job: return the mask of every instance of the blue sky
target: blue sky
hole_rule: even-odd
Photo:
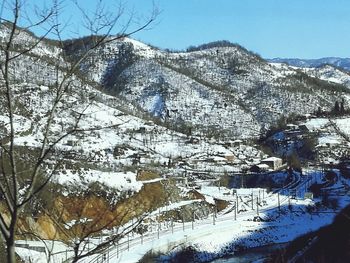
[[[223,39],[240,44],[248,49],[257,53],[266,58],[283,57],[316,58],[330,56],[350,57],[350,36],[349,32],[350,24],[350,0],[344,0],[153,0],[161,12],[152,28],[134,35],[134,38],[159,47],[180,50],[184,49],[191,45],[195,45]],[[152,0],[123,0],[129,10],[134,9],[140,17],[149,15],[152,5]],[[93,6],[98,0],[80,0],[86,8]],[[76,15],[67,13],[72,9],[68,8],[65,15],[71,17],[71,21],[75,21]],[[34,0],[30,2],[46,2],[43,0]],[[107,0],[107,4],[113,1]]]
[[[176,49],[181,49],[194,45],[216,40],[225,39],[238,43],[251,50],[258,53],[264,57],[291,57],[314,58],[329,56],[335,56],[350,57],[350,48],[349,44],[350,36],[350,0],[344,0],[178,0],[174,1],[166,0],[161,0],[157,2],[162,12],[159,19],[160,23],[151,31],[139,33],[136,37],[160,47],[166,47]]]

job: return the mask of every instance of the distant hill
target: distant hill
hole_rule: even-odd
[[[277,63],[285,63],[291,66],[309,68],[316,68],[325,65],[330,65],[338,67],[348,71],[350,71],[350,58],[349,58],[327,57],[326,58],[314,59],[308,59],[286,58],[280,58],[266,59],[270,62]]]

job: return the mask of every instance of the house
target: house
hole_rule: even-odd
[[[184,187],[188,187],[188,178],[186,177],[171,177],[171,180],[175,181],[176,185],[179,185]]]
[[[326,136],[319,138],[318,141],[320,147],[332,148],[340,145],[341,143],[340,138],[339,138],[335,136]]]
[[[265,164],[257,164],[259,165],[254,165],[250,168],[250,172],[255,173],[259,173],[268,171],[270,169],[269,165]]]
[[[243,141],[238,139],[234,141],[233,142],[233,146],[238,147],[243,143]]]
[[[226,161],[230,163],[234,162],[235,158],[236,157],[232,154],[226,154],[225,157]]]
[[[287,125],[287,130],[290,131],[295,131],[299,130],[299,126],[294,124],[287,124],[286,127]]]
[[[305,133],[308,133],[312,131],[312,128],[307,125],[303,124],[299,125],[300,132],[301,131]]]
[[[146,127],[142,126],[143,127],[139,127],[139,129],[134,132],[141,133],[142,133],[142,134],[146,132]]]
[[[257,166],[260,170],[261,172],[268,171],[270,167],[268,166],[270,165],[264,164],[258,164]]]
[[[80,144],[78,140],[74,140],[70,139],[71,140],[67,140],[66,145],[74,147],[75,146],[79,146]]]
[[[227,164],[227,159],[224,157],[219,156],[215,156],[212,158],[213,162],[216,162],[214,163],[219,164],[223,165]]]
[[[305,192],[304,195],[304,199],[309,199],[313,200],[313,193],[311,192]]]
[[[271,169],[276,170],[282,166],[283,162],[281,158],[275,157],[268,157],[270,158],[263,159],[261,162],[261,164],[265,164],[269,166]]]

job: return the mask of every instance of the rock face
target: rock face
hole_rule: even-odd
[[[146,212],[153,211],[169,202],[177,202],[182,199],[179,189],[171,184],[164,185],[159,182],[145,184],[138,193],[111,206],[110,202],[102,196],[95,195],[79,196],[58,196],[53,202],[53,207],[50,208],[50,214],[43,211],[34,216],[30,215],[20,218],[18,225],[19,227],[19,233],[33,233],[38,237],[45,239],[68,241],[74,238],[82,236],[90,232],[93,233],[101,227],[109,229],[124,224],[134,218],[138,218]],[[28,238],[33,238],[29,234]]]

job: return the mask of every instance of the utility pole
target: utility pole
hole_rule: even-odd
[[[280,193],[278,191],[278,208],[280,212]]]
[[[194,223],[195,217],[194,210],[192,210],[192,231],[194,228]]]
[[[183,227],[183,231],[185,231],[184,217],[183,213],[182,216],[182,221]]]
[[[213,225],[215,225],[215,208],[214,206],[213,217]]]
[[[119,258],[119,240],[117,240],[117,258]]]
[[[128,232],[127,239],[128,237],[128,242],[127,249],[129,252],[130,246],[130,237]]]
[[[160,222],[158,222],[158,227],[157,234],[158,240],[160,236]]]
[[[236,222],[237,218],[237,204],[235,201],[234,214],[234,219]]]
[[[132,225],[134,225],[134,218],[132,216]],[[132,231],[132,235],[134,238],[134,231]]]
[[[259,199],[257,196],[256,200],[257,214],[258,217],[259,215]]]
[[[253,189],[252,192],[251,196],[252,202],[252,210],[254,210],[254,200]]]
[[[289,208],[291,208],[291,204],[290,191],[288,194],[288,200]]]

